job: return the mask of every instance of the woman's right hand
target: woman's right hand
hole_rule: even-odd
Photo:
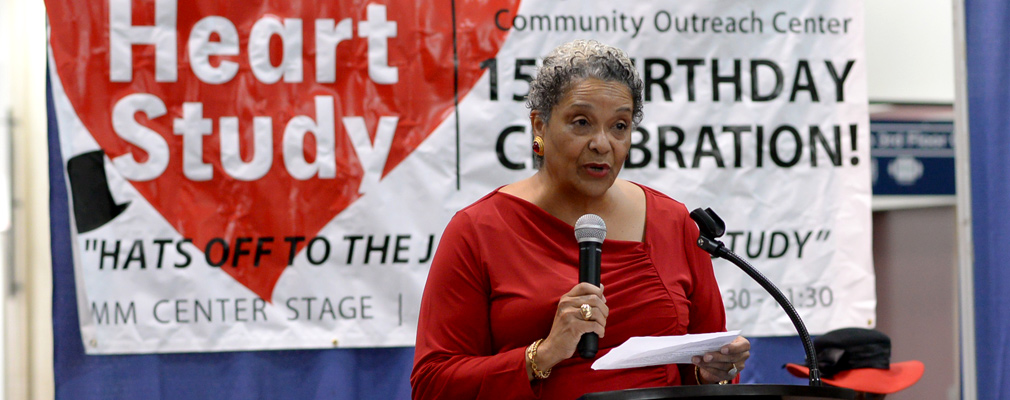
[[[595,332],[600,338],[604,337],[606,322],[609,312],[602,288],[584,282],[578,284],[574,287],[560,299],[551,330],[548,336],[538,347],[536,362],[539,369],[544,370],[549,369],[558,363],[574,355],[579,341],[584,333]],[[589,320],[584,320],[581,308],[584,303],[592,307],[592,314]]]

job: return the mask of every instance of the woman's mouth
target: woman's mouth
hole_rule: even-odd
[[[589,175],[595,177],[600,178],[604,177],[608,175],[610,170],[610,166],[606,164],[591,163],[589,164],[585,164],[584,168]]]

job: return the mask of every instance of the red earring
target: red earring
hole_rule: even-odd
[[[537,155],[542,157],[544,154],[544,143],[542,138],[538,136],[534,138],[532,148],[533,152]]]

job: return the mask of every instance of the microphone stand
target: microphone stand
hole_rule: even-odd
[[[725,233],[725,223],[711,208],[705,209],[698,208],[691,212],[690,216],[699,225],[700,235],[697,242],[698,246],[716,258],[722,257],[739,267],[766,290],[786,312],[800,336],[803,344],[809,369],[809,386],[822,386],[820,373],[812,340],[803,322],[793,306],[777,287],[762,274],[744,260],[725,247],[723,243],[716,239]]]

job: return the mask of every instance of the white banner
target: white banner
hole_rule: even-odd
[[[63,12],[50,5],[52,84],[72,210],[75,270],[83,340],[89,354],[413,345],[419,303],[431,257],[443,228],[454,212],[499,186],[532,175],[528,111],[522,100],[539,59],[555,46],[577,38],[593,38],[628,51],[645,79],[645,114],[621,177],[651,186],[693,208],[712,207],[727,223],[726,245],[758,267],[790,297],[814,334],[845,326],[874,326],[876,304],[870,242],[870,170],[862,2],[755,1],[633,2],[618,9],[609,1],[541,1],[460,2],[443,10],[392,1],[359,7],[291,7],[256,16],[199,9],[187,1],[161,0],[139,20],[131,20],[130,6],[111,0],[111,23],[74,24],[72,1]],[[753,336],[794,334],[789,320],[760,287],[726,261],[714,263],[728,313],[728,327]],[[92,59],[74,53],[82,47],[105,49]]]

